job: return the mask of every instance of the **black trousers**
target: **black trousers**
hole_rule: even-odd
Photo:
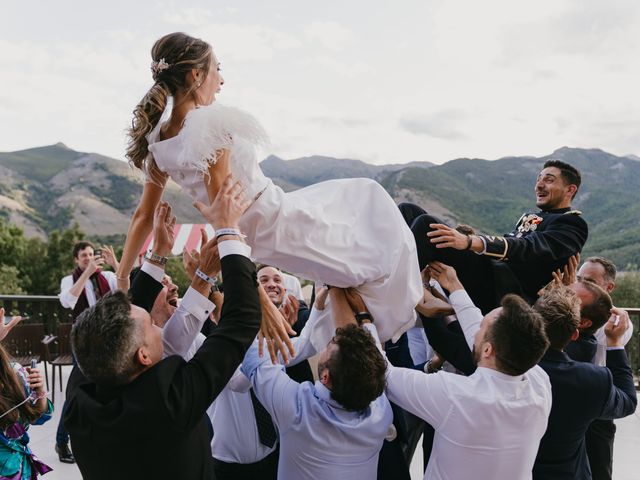
[[[227,463],[217,459],[213,458],[215,478],[217,480],[277,480],[277,476],[279,452],[278,448],[262,460],[258,462],[250,464]]]
[[[447,223],[437,217],[429,214],[419,207],[412,204],[404,203],[399,205],[399,209],[407,222],[411,222],[410,226],[416,242],[420,270],[424,269],[429,262],[439,261],[456,269],[458,277],[476,306],[485,314],[498,306],[500,298],[497,292],[494,277],[494,269],[490,258],[470,251],[448,248],[440,249],[430,242],[427,233],[433,230],[429,225],[435,223]]]
[[[593,480],[612,480],[613,447],[616,428],[613,420],[603,420],[599,419],[592,422],[585,435],[586,449],[592,473]]]

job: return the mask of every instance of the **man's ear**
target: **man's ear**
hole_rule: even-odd
[[[593,322],[589,319],[585,318],[581,318],[579,326],[579,329],[583,330],[586,329],[590,328],[593,324]]]
[[[328,368],[324,368],[320,374],[319,379],[322,384],[326,387],[330,389],[331,385],[330,373]]]
[[[484,358],[488,358],[494,355],[495,353],[493,346],[490,342],[484,342],[482,346],[481,352],[481,356]]]
[[[572,334],[570,338],[571,341],[574,341],[578,339],[580,334],[580,332],[577,328]],[[591,324],[591,321],[588,322]]]
[[[135,354],[135,360],[141,365],[146,367],[151,365],[152,364],[152,360],[146,347],[144,346],[143,346],[139,348],[138,349]]]

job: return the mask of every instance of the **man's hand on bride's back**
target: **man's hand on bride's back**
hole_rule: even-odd
[[[194,206],[213,227],[216,230],[223,228],[238,228],[238,224],[241,217],[244,212],[250,205],[250,200],[245,198],[245,190],[240,182],[234,182],[231,174],[229,174],[223,183],[212,203],[208,206],[203,203],[198,201],[194,202]]]

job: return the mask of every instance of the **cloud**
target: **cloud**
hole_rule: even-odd
[[[423,135],[446,140],[458,140],[465,139],[467,136],[459,130],[456,126],[465,116],[463,112],[456,110],[443,110],[430,115],[411,115],[405,116],[399,119],[399,126],[404,130],[415,135]]]
[[[342,49],[348,44],[354,41],[355,37],[354,32],[338,22],[314,22],[304,27],[303,32],[308,42],[317,44],[322,48],[334,51],[338,51]]]

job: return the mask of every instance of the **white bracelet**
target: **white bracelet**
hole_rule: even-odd
[[[233,228],[220,228],[215,231],[215,234],[216,238],[227,235],[237,236],[241,238],[245,238],[245,237],[241,232],[239,229]]]
[[[195,275],[201,279],[205,281],[211,285],[217,287],[216,279],[209,276],[203,272],[198,268],[195,272]]]

